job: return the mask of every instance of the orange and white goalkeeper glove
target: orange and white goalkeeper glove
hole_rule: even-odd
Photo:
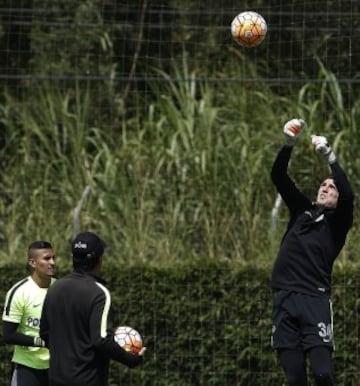
[[[335,162],[336,161],[336,157],[331,147],[328,142],[326,137],[322,136],[312,135],[311,137],[312,143],[314,147],[316,152],[325,156],[329,164],[331,164]]]
[[[302,119],[294,118],[285,123],[284,127],[283,128],[283,132],[285,136],[285,146],[291,147],[294,146],[298,138],[303,132],[305,129],[305,121]]]

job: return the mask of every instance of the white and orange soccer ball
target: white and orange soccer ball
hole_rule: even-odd
[[[237,15],[233,20],[231,24],[231,33],[233,38],[236,42],[242,46],[249,47],[254,47],[260,44],[264,39],[267,33],[267,24],[264,18],[258,13],[251,11],[246,11]]]
[[[138,331],[131,327],[127,326],[121,326],[114,329],[114,339],[121,347],[127,351],[131,352],[134,354],[138,354],[143,347],[143,341],[142,337]]]

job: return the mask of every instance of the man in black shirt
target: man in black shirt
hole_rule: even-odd
[[[320,186],[315,203],[308,199],[296,186],[287,173],[288,164],[294,145],[304,129],[305,122],[300,119],[292,119],[284,125],[285,142],[278,154],[272,168],[271,175],[272,180],[290,212],[290,219],[273,268],[271,279],[271,286],[274,290],[272,347],[277,351],[289,385],[294,386],[307,386],[306,360],[308,356],[314,378],[317,385],[331,386],[335,384],[332,366],[333,332],[331,293],[331,279],[333,264],[345,243],[347,234],[352,225],[354,196],[347,178],[326,138],[322,136],[312,136],[312,143],[316,152],[324,156],[331,170],[331,177],[326,178]]]
[[[49,386],[106,386],[108,382],[108,372],[110,359],[120,362],[129,367],[134,367],[143,362],[144,347],[138,355],[127,352],[116,343],[112,332],[111,309],[111,296],[103,281],[99,275],[101,268],[104,249],[104,243],[96,234],[89,232],[83,232],[76,237],[72,244],[73,265],[74,271],[58,280],[47,293],[44,303],[41,319],[40,334],[50,351]]]

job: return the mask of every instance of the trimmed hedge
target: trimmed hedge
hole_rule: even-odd
[[[187,265],[163,268],[144,266],[126,266],[106,263],[103,272],[112,295],[116,323],[120,325],[130,325],[142,332],[147,348],[146,359],[142,367],[130,370],[114,362],[111,364],[110,385],[177,385],[277,385],[284,384],[284,378],[275,356],[270,347],[272,293],[267,284],[271,267],[238,266],[226,262],[198,261]],[[356,266],[335,269],[333,295],[336,345],[335,366],[338,384],[356,384],[359,376],[358,364],[359,358],[357,309],[359,300],[359,283]],[[10,285],[24,275],[19,267],[7,266],[0,269],[2,281],[0,292],[2,299]],[[0,369],[4,379],[8,373],[11,348],[2,346],[0,350]],[[59,278],[70,270],[62,268],[58,273]]]

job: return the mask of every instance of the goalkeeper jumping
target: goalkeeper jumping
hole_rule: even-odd
[[[322,155],[329,165],[331,176],[326,178],[320,185],[315,203],[307,198],[297,187],[287,173],[288,165],[294,146],[304,129],[305,123],[300,119],[292,119],[284,125],[285,142],[278,154],[272,168],[271,177],[273,182],[290,212],[290,219],[273,268],[271,279],[271,286],[274,291],[272,341],[272,346],[277,352],[289,386],[307,386],[306,362],[308,357],[311,370],[317,386],[324,385],[328,386],[335,385],[332,360],[333,346],[333,324],[331,294],[331,279],[333,264],[345,243],[348,232],[352,225],[354,196],[347,178],[326,138],[322,136],[312,136],[312,143],[316,152]]]

